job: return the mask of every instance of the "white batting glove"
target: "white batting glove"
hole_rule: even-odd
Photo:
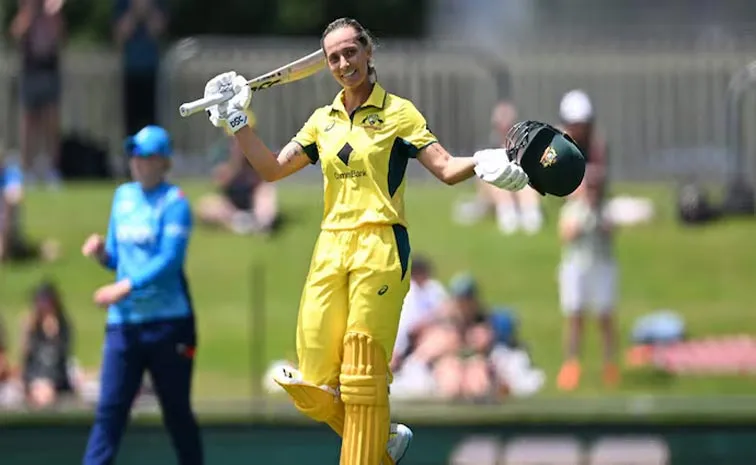
[[[474,170],[477,176],[482,180],[499,188],[509,191],[517,191],[525,187],[529,183],[529,178],[520,165],[514,161],[510,161],[507,155],[506,150],[502,149],[486,149],[475,152],[473,158],[476,164]]]
[[[216,127],[223,128],[231,134],[248,125],[255,126],[255,116],[249,108],[252,96],[251,90],[246,84],[247,79],[233,71],[220,74],[209,80],[206,84],[204,92],[205,97],[231,91],[235,95],[228,101],[213,106],[207,109],[210,121]]]

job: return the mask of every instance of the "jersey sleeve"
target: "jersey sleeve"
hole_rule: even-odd
[[[117,220],[115,216],[118,194],[118,189],[113,198],[108,227],[105,240],[105,255],[101,264],[106,268],[112,270],[116,270],[118,265],[118,251],[116,234],[117,224]]]
[[[320,109],[314,112],[308,119],[292,140],[301,146],[313,165],[319,160],[319,153],[317,143],[318,129],[318,123],[321,117],[321,112]]]
[[[113,213],[111,212],[105,243],[105,256],[102,265],[109,269],[113,270],[117,269],[118,263],[118,257],[116,235],[116,222]]]
[[[400,130],[400,137],[410,146],[409,156],[413,158],[416,157],[418,152],[428,146],[437,142],[437,138],[430,130],[425,118],[415,106],[411,102],[407,102],[403,110],[403,117]]]
[[[158,253],[137,273],[129,277],[132,289],[137,290],[147,286],[165,275],[178,272],[183,268],[192,228],[192,217],[189,202],[182,195],[166,206],[162,222]]]

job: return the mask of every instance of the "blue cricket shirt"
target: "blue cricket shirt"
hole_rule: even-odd
[[[116,281],[128,278],[132,284],[132,292],[121,301],[108,307],[107,325],[120,325],[137,324],[193,316],[192,304],[184,269],[186,253],[192,230],[192,216],[189,203],[179,187],[166,182],[149,191],[145,191],[139,183],[133,182],[119,186],[114,195],[105,248],[108,258],[105,267],[116,271]]]

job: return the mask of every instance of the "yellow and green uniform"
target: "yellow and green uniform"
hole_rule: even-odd
[[[388,436],[388,386],[391,376],[388,365],[396,338],[402,305],[409,288],[409,242],[404,202],[405,174],[408,162],[424,148],[438,141],[428,128],[424,118],[411,102],[387,92],[376,83],[367,101],[350,115],[346,112],[340,92],[331,104],[317,109],[292,140],[301,145],[312,162],[321,164],[324,181],[324,210],[321,227],[300,304],[297,333],[297,352],[303,380],[311,385],[338,388],[342,402],[324,408],[323,402],[316,402],[310,391],[287,387],[300,411],[327,423],[344,436],[341,465],[377,465],[383,456]]]

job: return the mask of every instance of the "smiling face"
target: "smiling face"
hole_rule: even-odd
[[[329,68],[333,76],[344,89],[355,89],[369,82],[369,63],[372,56],[372,49],[367,42],[353,26],[343,26],[328,32],[323,39],[323,48],[326,55]]]

